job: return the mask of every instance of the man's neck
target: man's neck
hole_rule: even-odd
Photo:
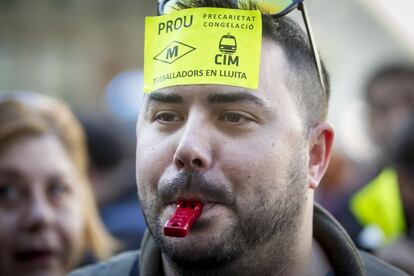
[[[333,271],[333,267],[332,267],[326,254],[318,242],[314,239],[313,238],[312,247],[312,252],[309,263],[310,265],[310,269],[305,275],[313,276],[314,275],[327,275],[329,271]]]

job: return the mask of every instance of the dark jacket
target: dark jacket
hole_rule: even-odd
[[[395,276],[407,274],[367,253],[358,250],[346,232],[332,216],[319,205],[315,204],[313,225],[314,229],[314,238],[319,242],[329,259],[334,271],[332,275],[338,276],[342,275],[359,276],[357,275],[380,276],[390,275]],[[163,272],[161,260],[161,254],[152,237],[147,231],[142,242],[140,251],[132,251],[121,254],[114,257],[107,262],[103,262],[74,271],[69,276],[133,276],[162,276]]]

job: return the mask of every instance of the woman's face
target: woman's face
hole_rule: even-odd
[[[75,166],[58,139],[50,135],[32,136],[18,140],[0,152],[0,275],[64,275],[74,264],[82,253],[83,249],[85,223],[82,196],[80,179]]]

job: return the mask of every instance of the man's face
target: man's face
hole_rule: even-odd
[[[297,106],[285,81],[290,73],[288,64],[282,49],[274,43],[263,40],[259,90],[251,91],[231,86],[211,85],[177,86],[160,90],[146,96],[145,104],[137,125],[137,179],[139,196],[149,227],[165,256],[182,266],[196,264],[200,266],[223,264],[239,257],[250,250],[276,239],[281,253],[286,255],[293,246],[307,201],[307,144],[301,118]],[[186,238],[165,237],[162,232],[163,225],[173,214],[179,199],[202,201],[204,205],[201,215]]]
[[[370,132],[374,143],[381,148],[389,146],[395,137],[413,116],[414,96],[414,80],[404,77],[397,78],[390,78],[377,81],[372,87],[370,93],[371,94],[369,120]]]

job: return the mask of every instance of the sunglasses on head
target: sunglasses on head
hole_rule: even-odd
[[[273,18],[278,18],[284,16],[296,8],[301,12],[304,23],[312,52],[313,52],[314,61],[316,66],[323,91],[326,91],[325,85],[325,81],[320,58],[319,54],[311,28],[306,9],[305,8],[304,0],[256,0],[256,2],[263,5],[268,8]],[[158,15],[167,14],[174,10],[175,5],[178,0],[158,0]]]

